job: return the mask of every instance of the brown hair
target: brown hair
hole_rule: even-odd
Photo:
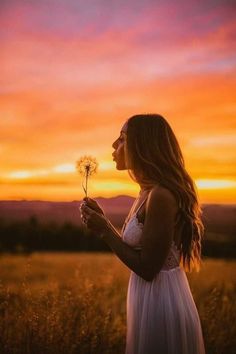
[[[128,167],[128,173],[133,180],[148,189],[158,184],[166,188],[172,192],[179,206],[176,223],[180,223],[182,228],[181,251],[181,258],[185,270],[190,271],[194,268],[199,272],[201,260],[201,243],[204,232],[204,226],[201,219],[202,210],[199,203],[196,186],[193,180],[185,169],[185,162],[177,139],[172,129],[169,124],[161,115],[155,114],[141,114],[130,117],[127,122],[127,131],[126,152]]]

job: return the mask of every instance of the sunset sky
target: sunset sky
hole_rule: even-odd
[[[136,196],[140,187],[132,181],[126,171],[118,171],[111,155],[113,151],[112,145],[126,119],[136,113],[154,112],[163,115],[173,128],[182,149],[188,171],[197,185],[201,203],[233,203],[236,199],[236,39],[236,6],[234,1],[212,0],[197,1],[185,0],[176,1],[166,0],[139,1],[115,0],[50,0],[30,1],[2,0],[0,6],[0,42],[1,46],[0,65],[1,70],[0,81],[0,199],[19,200],[23,199],[54,200],[78,200],[84,196],[81,184],[81,177],[75,172],[75,161],[85,154],[93,155],[99,162],[98,173],[89,180],[89,196],[93,198],[99,196],[108,197],[124,194]]]

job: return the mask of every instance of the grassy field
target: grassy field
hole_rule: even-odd
[[[123,354],[125,346],[126,320],[126,294],[129,276],[129,269],[125,266],[112,254],[58,253],[36,253],[28,256],[0,255],[0,354],[50,353],[83,354],[102,353]],[[235,353],[236,343],[236,303],[235,299],[236,291],[236,261],[205,259],[200,273],[187,274],[191,288],[201,319],[207,354],[228,354]]]

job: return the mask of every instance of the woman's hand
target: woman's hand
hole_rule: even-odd
[[[84,204],[83,203],[80,207],[81,213],[81,218],[88,228],[89,229],[93,232],[99,235],[110,228],[110,222],[105,216],[100,213],[97,212]]]
[[[92,209],[98,213],[105,216],[105,214],[103,210],[99,204],[93,199],[86,197],[82,199],[84,200],[83,201],[80,206],[81,208],[84,204],[85,205]]]

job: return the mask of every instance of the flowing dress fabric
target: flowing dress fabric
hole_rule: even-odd
[[[131,271],[128,287],[127,296],[127,324],[126,347],[125,354],[205,354],[204,342],[203,338],[201,325],[198,313],[189,285],[184,269],[180,267],[180,254],[173,241],[170,250],[162,269],[152,281],[147,281],[140,277],[135,272]],[[136,249],[141,249],[140,240],[143,224],[139,222],[136,216],[138,209],[135,214],[131,217],[122,233],[122,240]]]

